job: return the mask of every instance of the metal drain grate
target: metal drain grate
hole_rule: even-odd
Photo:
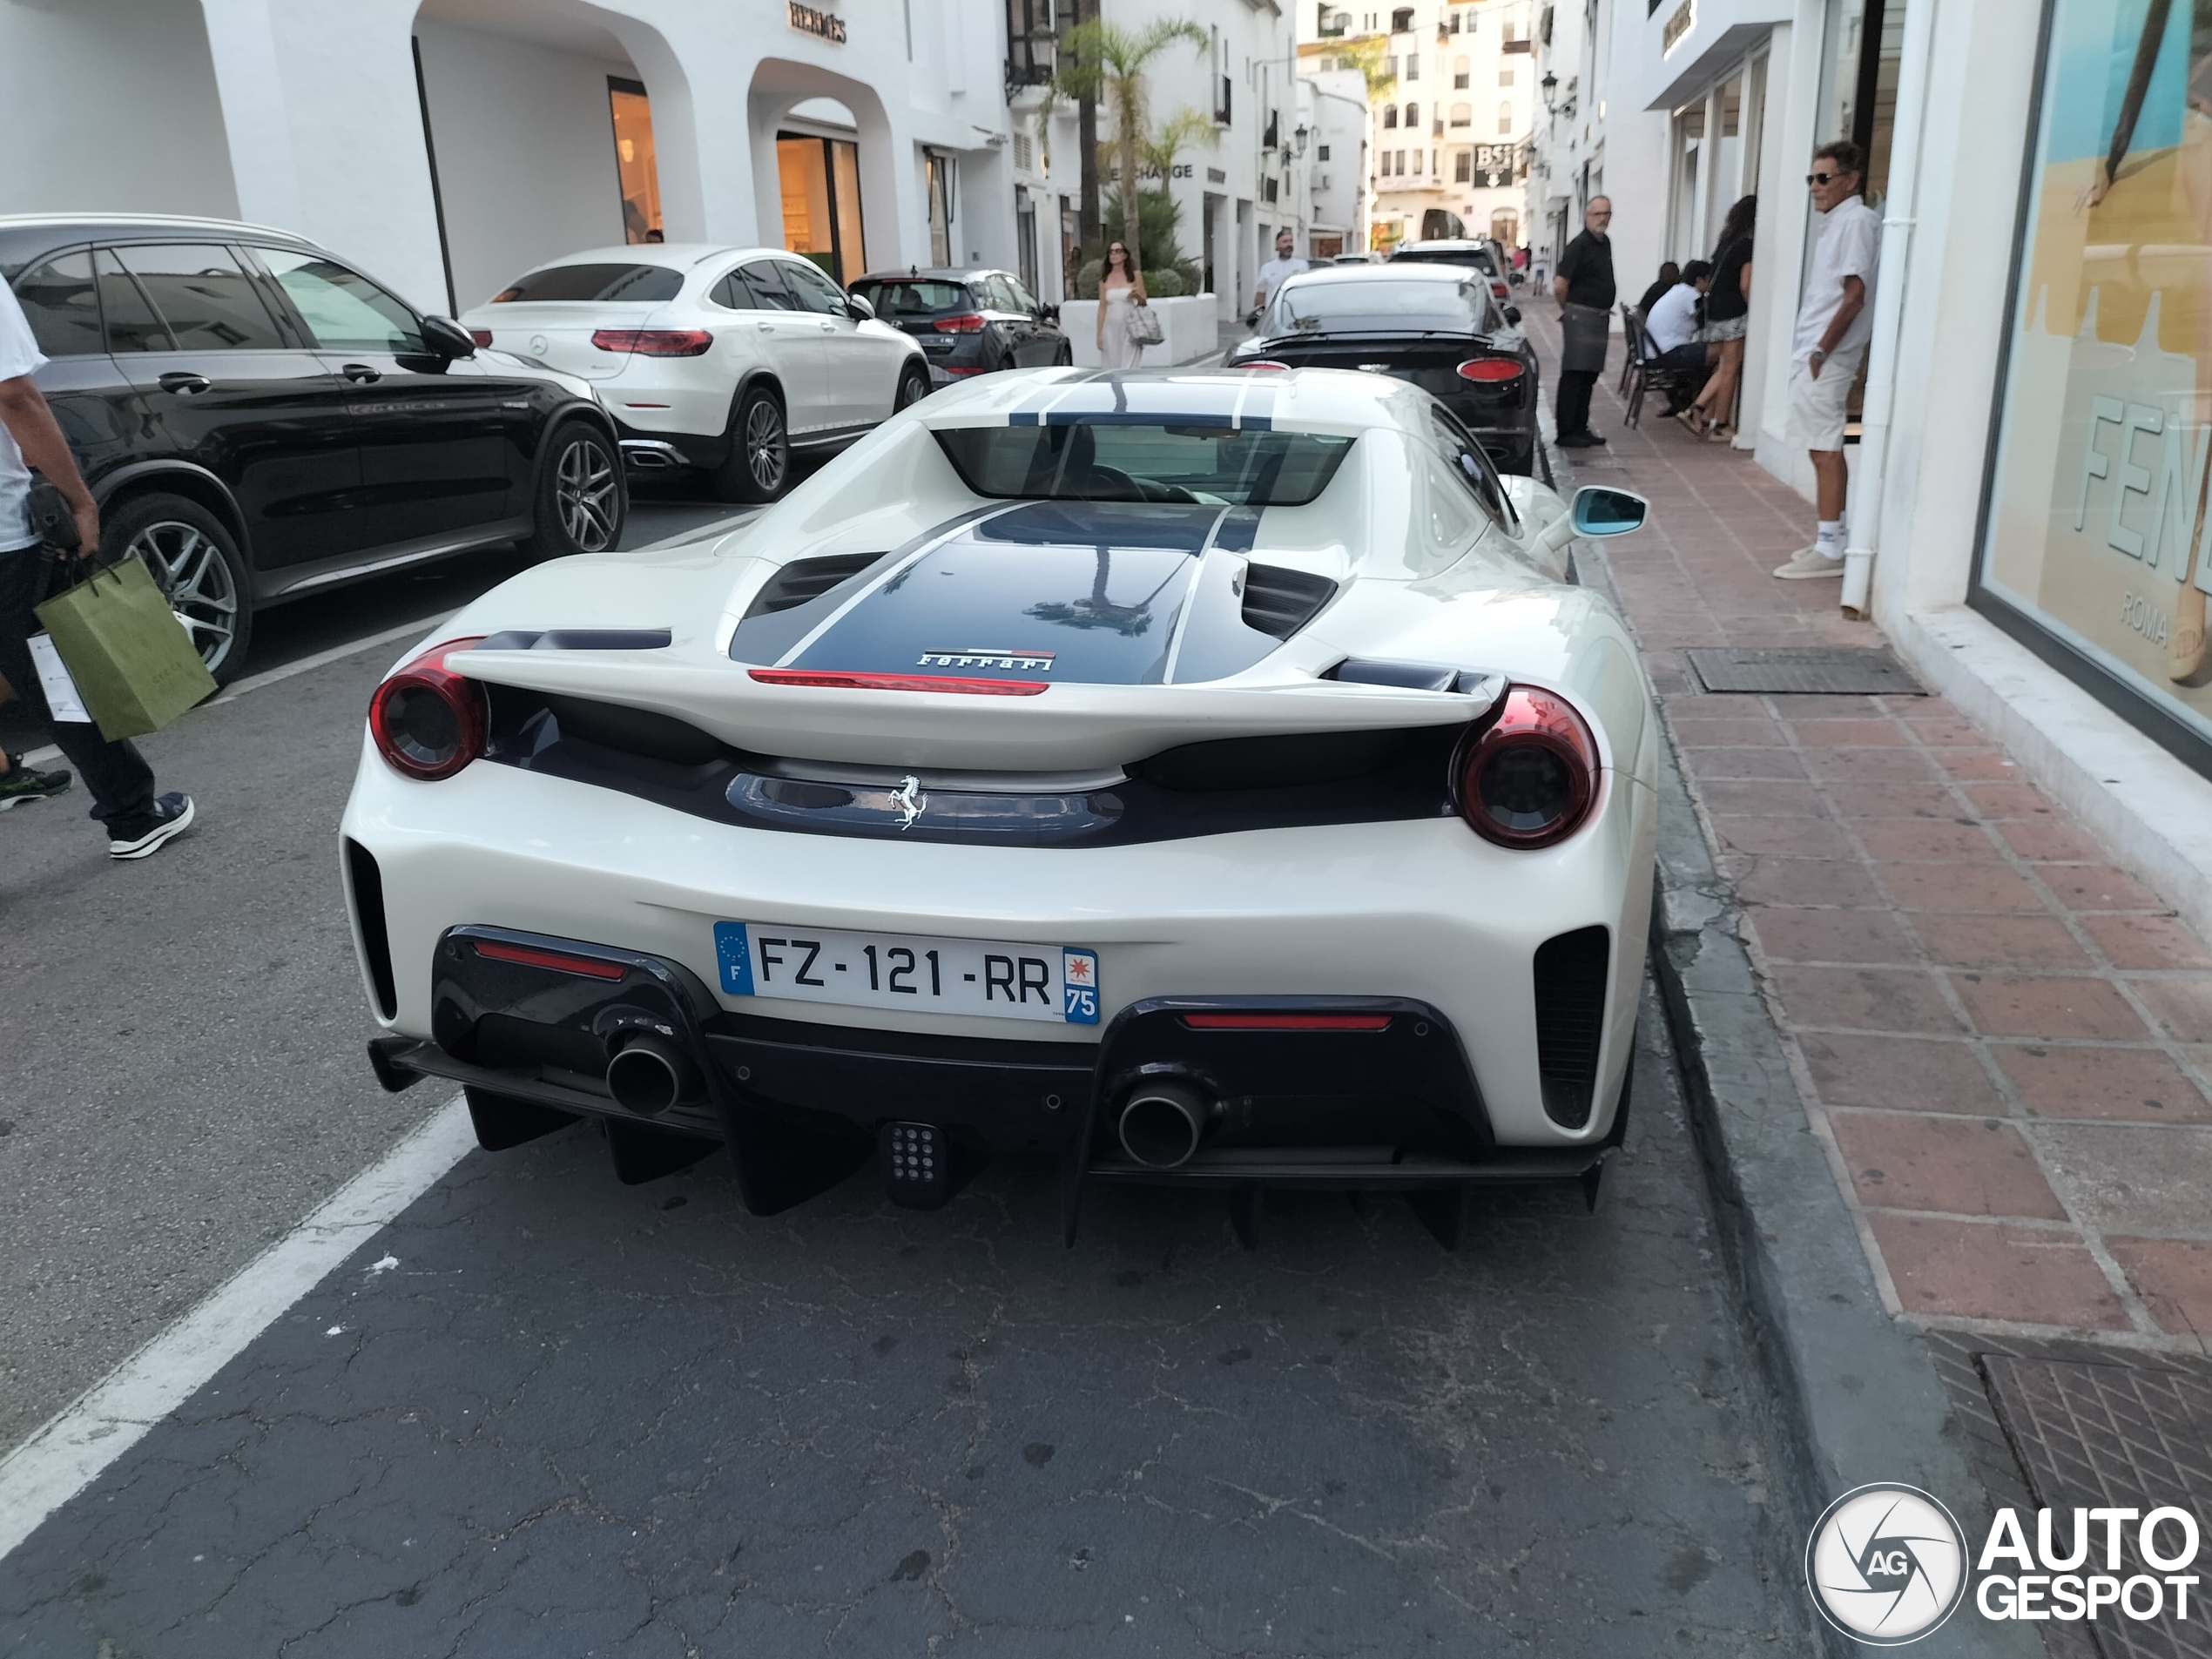
[[[2087,1364],[1990,1354],[1984,1360],[1992,1399],[2039,1503],[2059,1511],[2054,1547],[2069,1548],[2073,1509],[2118,1505],[2141,1511],[2169,1505],[2202,1516],[2212,1507],[2212,1378],[2136,1364]],[[2212,1631],[2206,1629],[2198,1600],[2186,1622],[2168,1615],[2141,1622],[2101,1613],[2092,1633],[2104,1659],[2212,1659]],[[2122,1576],[2154,1571],[2137,1558],[2135,1529],[2121,1528]],[[2162,1545],[2174,1548],[2179,1536],[2168,1527]],[[2207,1558],[2201,1553],[2196,1565],[2179,1571],[2202,1573]]]
[[[1685,652],[1700,682],[1708,692],[1804,694],[1927,695],[1886,649],[1788,647],[1784,648],[1691,648]]]

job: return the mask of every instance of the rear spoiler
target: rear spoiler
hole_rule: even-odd
[[[448,659],[451,669],[489,684],[595,699],[680,718],[738,749],[793,759],[961,770],[1061,772],[1123,765],[1182,744],[1223,738],[1447,725],[1471,722],[1489,709],[1505,688],[1502,676],[1461,677],[1468,691],[1433,691],[1305,678],[1191,685],[1056,684],[1038,696],[1015,698],[762,684],[737,662],[703,665],[540,650],[469,651]]]

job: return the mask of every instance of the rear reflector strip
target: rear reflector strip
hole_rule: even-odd
[[[788,669],[756,668],[750,671],[752,679],[763,684],[845,689],[871,689],[908,691],[1000,696],[1035,696],[1049,689],[1045,682]]]
[[[621,980],[628,970],[621,964],[570,955],[531,948],[482,940],[471,940],[472,951],[479,957],[606,981]]]
[[[1184,1014],[1181,1019],[1186,1028],[1198,1030],[1305,1031],[1380,1031],[1390,1026],[1390,1015],[1255,1014]]]

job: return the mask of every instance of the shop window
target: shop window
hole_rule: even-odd
[[[2195,767],[2212,776],[2212,661],[2204,642],[2212,558],[2205,484],[2212,392],[2212,206],[2200,183],[2212,173],[2212,130],[2191,94],[2212,78],[2212,41],[2193,30],[2203,11],[2188,4],[2115,6],[2107,0],[2048,0],[2042,20],[2047,54],[2031,142],[1985,502],[1973,604]]]
[[[1404,125],[1409,129],[1419,125],[1420,115],[1420,107],[1418,103],[1409,103],[1405,106],[1404,119]]]
[[[1383,113],[1383,125],[1387,129],[1393,129],[1397,127],[1399,112],[1396,105],[1386,105]]]
[[[855,143],[846,140],[781,132],[776,140],[786,248],[806,256],[840,286],[858,279],[866,268]]]
[[[926,187],[930,230],[932,262],[939,267],[950,266],[952,261],[950,226],[954,206],[952,159],[933,151],[926,153]]]
[[[664,239],[650,105],[645,87],[636,81],[610,77],[608,82],[625,242],[632,245],[660,242]]]

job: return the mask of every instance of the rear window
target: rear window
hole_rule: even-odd
[[[873,307],[880,318],[894,319],[974,309],[974,302],[964,285],[950,281],[910,279],[894,280],[864,280],[854,285],[853,291]]]
[[[22,275],[14,289],[41,352],[51,358],[97,353],[103,350],[101,316],[90,254],[82,251],[54,258]]]
[[[1484,286],[1473,281],[1397,280],[1379,275],[1374,279],[1285,285],[1271,302],[1258,332],[1269,338],[1303,334],[1439,332],[1469,335],[1487,331],[1487,295]]]
[[[673,299],[682,287],[683,273],[665,267],[642,264],[597,263],[551,266],[529,273],[494,297],[492,303],[619,301],[638,303],[659,302]]]
[[[1488,249],[1479,247],[1459,248],[1404,248],[1393,254],[1391,263],[1420,263],[1466,265],[1480,269],[1493,276],[1496,274],[1494,261]]]
[[[1175,502],[1227,505],[1305,505],[1324,490],[1353,441],[1348,436],[1184,425],[1075,423],[1067,426],[941,428],[934,435],[969,489],[980,496],[1001,498]]]

